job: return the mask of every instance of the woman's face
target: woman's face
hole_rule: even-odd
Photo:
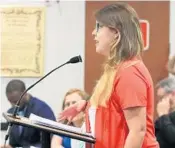
[[[76,93],[72,93],[72,94],[66,96],[65,98],[64,107],[65,105],[64,109],[65,109],[74,104],[81,100],[82,100],[82,98],[79,94],[75,92]],[[74,122],[78,120],[82,120],[84,114],[82,113],[80,113],[71,121]]]
[[[105,26],[103,26],[98,23],[96,23],[96,27],[93,31],[92,34],[94,37],[94,39],[96,43],[96,52],[106,56],[108,56],[110,52],[111,44],[117,36],[117,35],[116,31],[113,30]]]
[[[75,92],[76,93],[72,93],[72,94],[66,96],[65,98],[64,107],[65,105],[64,109],[68,108],[69,106],[74,104],[79,101],[82,100],[81,96]]]

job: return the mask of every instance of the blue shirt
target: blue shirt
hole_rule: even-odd
[[[65,148],[71,148],[71,139],[69,137],[61,136],[63,138],[62,141],[62,146]]]
[[[40,131],[34,128],[28,127],[23,127],[21,133],[19,131],[19,125],[13,125],[12,131],[11,132],[9,136],[9,144],[13,147],[18,147],[31,146],[42,142],[39,140],[41,139],[40,134],[41,136]],[[53,112],[51,108],[43,101],[35,97],[31,96],[30,100],[29,101],[24,108],[26,108],[26,111],[24,112],[20,112],[18,113],[23,113],[25,117],[29,118],[30,114],[32,113],[36,115],[40,116],[47,119],[54,120],[54,121],[56,120]],[[13,113],[14,109],[14,107],[13,107],[8,110],[8,113]]]

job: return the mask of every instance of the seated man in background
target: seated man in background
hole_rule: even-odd
[[[41,134],[39,130],[33,128],[25,127],[17,125],[13,125],[12,131],[11,132],[9,136],[9,145],[13,147],[28,147],[32,146],[41,147],[41,143],[40,138],[41,140]],[[44,102],[35,97],[28,93],[26,93],[20,103],[20,107],[17,113],[17,115],[23,116],[29,118],[30,114],[32,113],[39,116],[52,120],[56,120],[53,112],[51,108]],[[26,89],[24,82],[20,80],[12,80],[7,84],[6,91],[6,95],[8,100],[11,104],[12,106],[8,111],[8,113],[13,113],[14,109],[14,106],[17,102],[21,95]]]
[[[159,98],[157,105],[157,112],[158,118],[155,123],[156,136],[161,148],[175,148],[175,87],[175,83],[171,78],[167,78],[159,82],[157,92],[157,94]]]

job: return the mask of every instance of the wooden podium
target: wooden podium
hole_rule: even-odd
[[[19,116],[13,117],[12,114],[4,113],[3,114],[4,118],[8,121],[7,122],[22,126],[35,128],[41,131],[42,135],[41,142],[42,148],[50,148],[50,134],[62,135],[65,136],[75,139],[90,143],[94,144],[95,142],[95,138],[89,135],[83,133],[68,131],[70,130],[60,129],[43,125],[41,125],[34,123],[28,118]]]

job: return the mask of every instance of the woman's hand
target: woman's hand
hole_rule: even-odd
[[[59,122],[63,120],[66,120],[67,119],[69,123],[68,124],[73,120],[73,118],[81,112],[84,111],[87,104],[87,101],[83,100],[81,100],[76,103],[67,108],[59,114],[57,121]]]

